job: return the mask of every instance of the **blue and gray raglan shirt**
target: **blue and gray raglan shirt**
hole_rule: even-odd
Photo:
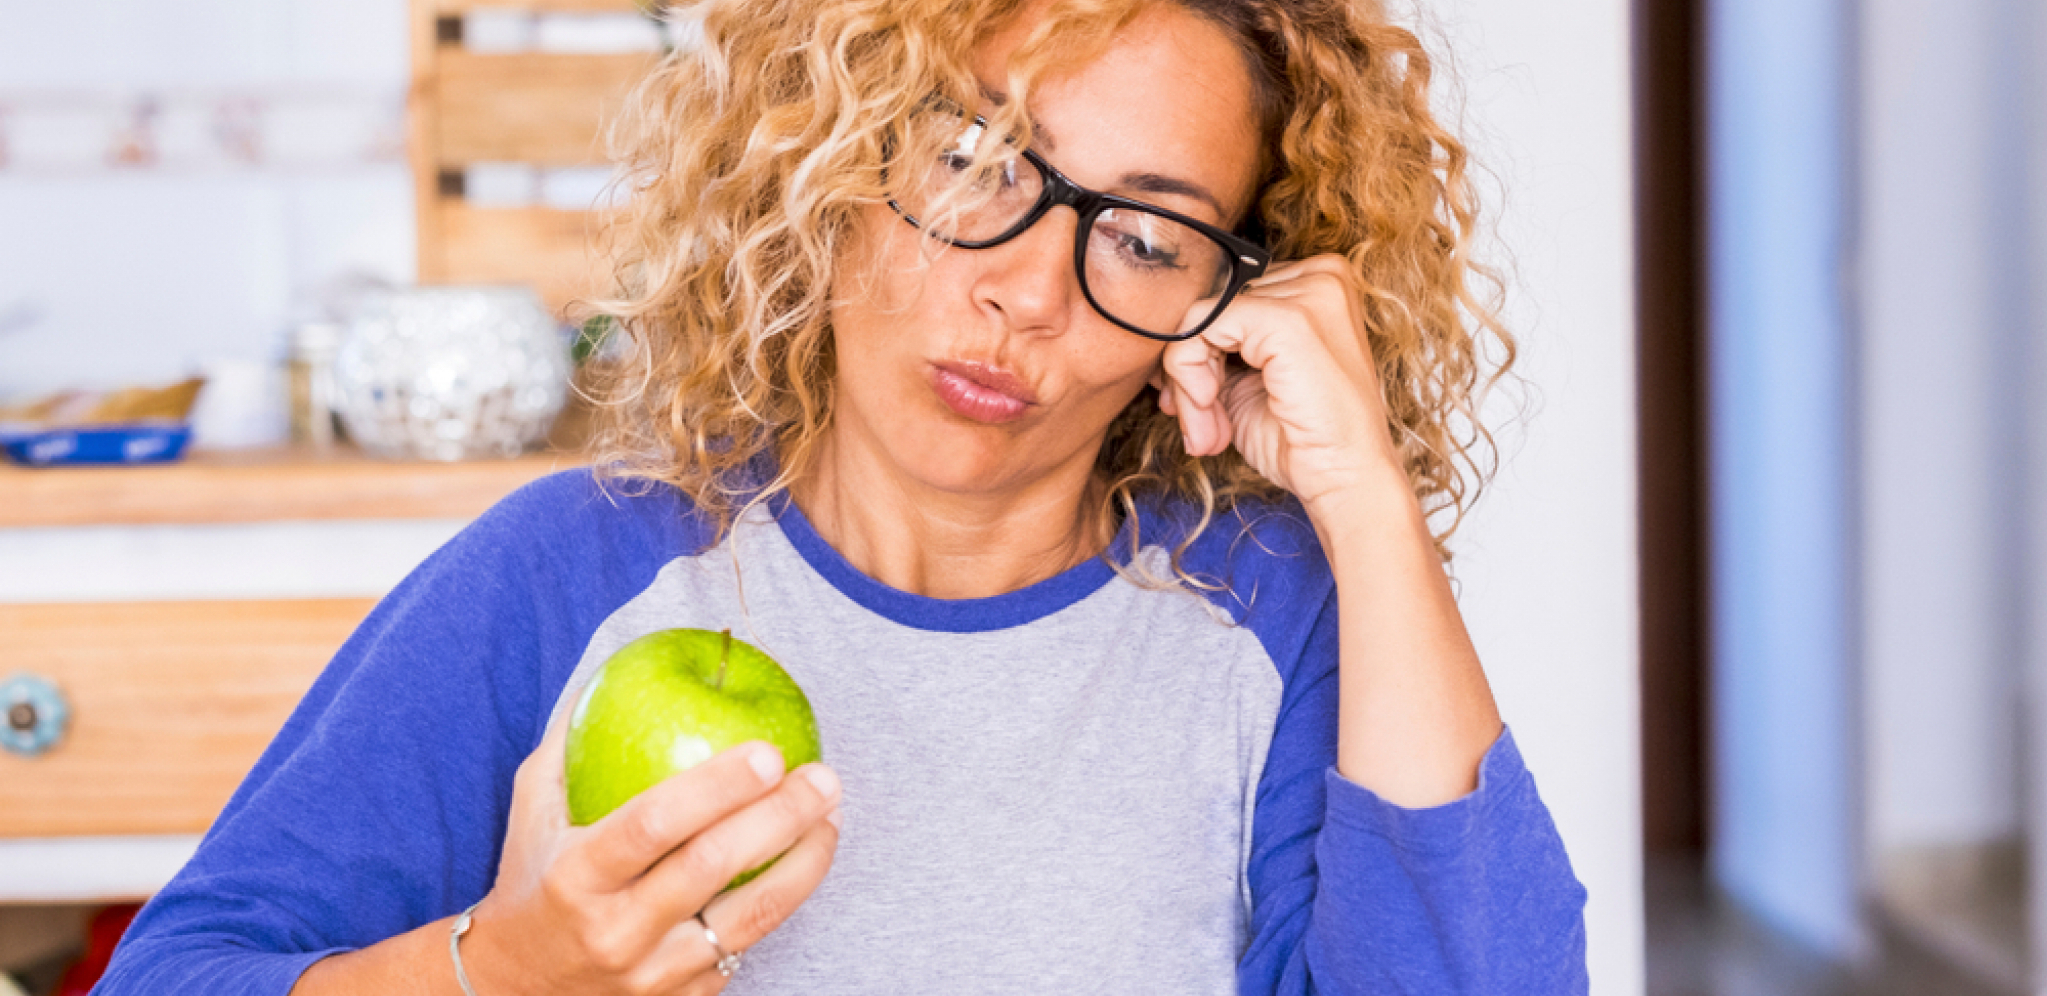
[[[1330,570],[1298,504],[1243,509],[1218,517],[1182,555],[1190,573],[1228,585],[1215,591],[1149,586],[1094,560],[1021,590],[983,599],[939,600],[903,593],[859,573],[785,500],[758,505],[720,541],[673,489],[605,487],[584,470],[549,476],[507,498],[428,559],[383,600],[327,668],[206,835],[194,858],[137,918],[97,993],[284,994],[317,958],[371,944],[462,910],[491,888],[506,826],[513,775],[572,691],[616,648],[657,628],[730,628],[780,661],[811,698],[828,762],[844,780],[842,838],[828,878],[780,928],[753,948],[725,991],[735,994],[1306,993],[1585,993],[1584,892],[1509,734],[1490,747],[1474,793],[1437,809],[1399,809],[1337,773],[1337,610]],[[1158,507],[1139,512],[1141,550],[1119,537],[1120,562],[1165,578],[1186,517]]]

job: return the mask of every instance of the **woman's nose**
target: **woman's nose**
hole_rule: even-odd
[[[1074,262],[1075,229],[1079,217],[1070,207],[1056,207],[1019,235],[1002,245],[974,252],[982,264],[973,286],[976,305],[999,313],[1006,328],[1020,332],[1063,333],[1082,299]]]

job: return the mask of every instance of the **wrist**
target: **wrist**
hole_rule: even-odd
[[[1344,486],[1326,491],[1303,505],[1332,565],[1346,554],[1385,549],[1387,542],[1426,545],[1433,555],[1434,540],[1408,477],[1396,466],[1387,465],[1359,475]]]
[[[452,962],[443,975],[457,984],[449,992],[472,996],[514,996],[520,989],[515,980],[516,973],[506,973],[504,953],[497,942],[502,940],[503,921],[499,916],[502,904],[492,904],[486,898],[470,908],[467,930],[457,938],[452,931],[461,923],[461,916],[450,922],[451,947],[447,958]]]
[[[452,969],[448,944],[455,918],[447,916],[368,946],[333,954],[317,960],[300,975],[290,991],[291,996],[326,996],[332,994],[382,993],[457,996],[462,992]],[[469,951],[472,938],[465,937],[462,943],[464,956],[473,965],[475,956]],[[499,996],[494,989],[480,988],[481,996]]]
[[[473,926],[473,914],[480,902],[459,913],[451,923],[449,941],[449,948],[453,971],[459,988],[465,996],[478,996],[467,971],[461,946]]]

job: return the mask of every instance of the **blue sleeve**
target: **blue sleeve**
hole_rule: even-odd
[[[608,593],[587,508],[588,477],[550,478],[506,500],[438,551],[384,598],[332,660],[204,837],[194,857],[138,914],[95,993],[105,996],[175,993],[285,994],[309,965],[328,954],[361,948],[457,912],[487,892],[495,876],[516,768],[537,743],[552,705],[592,631],[618,597]]]
[[[1573,874],[1562,842],[1509,733],[1504,732],[1482,759],[1478,789],[1458,800],[1429,810],[1403,810],[1339,774],[1335,767],[1338,702],[1337,606],[1333,584],[1297,563],[1287,573],[1306,582],[1268,575],[1257,579],[1274,606],[1253,606],[1246,620],[1272,653],[1283,680],[1282,701],[1254,806],[1252,851],[1247,869],[1252,900],[1251,940],[1238,965],[1240,994],[1582,994],[1588,991],[1583,914],[1586,893]],[[1300,558],[1319,565],[1318,554]]]

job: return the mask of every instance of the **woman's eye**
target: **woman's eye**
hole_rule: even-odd
[[[1183,241],[1175,225],[1164,219],[1141,213],[1112,208],[1101,213],[1096,219],[1092,238],[1101,241],[1103,250],[1129,268],[1151,271],[1179,270],[1185,268],[1182,257]]]
[[[1012,192],[1021,186],[1022,178],[1014,160],[975,166],[972,155],[964,152],[949,151],[940,154],[935,172],[949,183],[959,183],[963,178],[970,188],[984,193],[1005,194]]]
[[[1150,265],[1162,267],[1177,268],[1178,262],[1178,255],[1170,250],[1150,244],[1141,239],[1132,237],[1129,241],[1129,251],[1133,256]]]
[[[1110,231],[1110,235],[1117,255],[1138,266],[1150,269],[1180,269],[1179,253],[1171,246],[1153,241],[1140,232],[1124,231]]]

